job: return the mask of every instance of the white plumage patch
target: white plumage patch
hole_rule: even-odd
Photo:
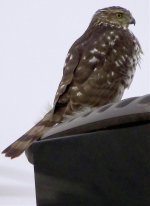
[[[71,53],[70,60],[72,60],[73,59],[73,55]]]
[[[101,55],[105,55],[107,53],[104,52],[100,52]]]
[[[110,33],[111,35],[114,34],[114,31],[111,31]]]
[[[112,38],[109,36],[106,38],[109,40]]]
[[[73,86],[72,89],[72,90],[77,91],[78,89],[78,87],[77,86]]]
[[[115,73],[112,71],[111,74],[113,77]]]
[[[99,59],[94,56],[89,60],[89,63],[95,63],[99,61]]]
[[[113,46],[115,45],[115,41],[114,40],[110,42],[110,45]]]
[[[100,46],[105,47],[106,47],[106,43],[105,45],[104,43]]]
[[[115,40],[119,39],[119,36],[117,34],[115,37]]]
[[[120,59],[119,58],[118,63],[121,65],[123,65],[123,61]]]
[[[61,84],[60,89],[62,89],[66,86],[64,85],[62,85]]]
[[[94,54],[95,53],[100,52],[95,48],[91,50],[90,53]]]
[[[107,83],[109,85],[112,83],[108,80]]]
[[[77,96],[82,96],[82,93],[81,92],[77,92]]]
[[[124,56],[121,56],[122,59],[125,63],[126,60]]]
[[[121,65],[117,62],[119,61],[115,61],[115,65],[118,67]]]
[[[113,49],[113,53],[117,53],[117,50],[115,49]]]
[[[99,69],[96,68],[94,68],[94,72],[95,72]]]

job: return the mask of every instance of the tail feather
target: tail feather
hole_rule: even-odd
[[[35,141],[39,138],[35,136],[31,136],[27,134],[25,135],[24,135],[17,140],[9,146],[3,151],[2,150],[3,155],[4,153],[6,157],[10,157],[12,159],[19,156],[20,155]]]
[[[20,155],[35,141],[41,138],[41,137],[48,128],[44,126],[36,126],[38,125],[35,126],[28,132],[18,139],[4,150],[3,152],[2,150],[3,155],[4,153],[6,157],[10,157],[12,159],[19,156]]]
[[[41,138],[42,136],[49,128],[50,127],[54,125],[54,124],[55,123],[50,121],[51,117],[51,112],[48,112],[43,119],[33,127],[26,133],[9,146],[3,151],[2,152],[6,157],[10,157],[12,159],[19,156],[20,155],[35,141]]]

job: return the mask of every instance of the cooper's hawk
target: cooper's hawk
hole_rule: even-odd
[[[139,43],[135,36],[128,29],[129,24],[135,24],[135,20],[129,11],[120,7],[109,7],[97,11],[93,17],[89,26],[85,32],[72,46],[69,51],[64,65],[63,76],[58,88],[55,98],[52,110],[47,113],[42,120],[16,141],[3,151],[7,156],[13,158],[18,156],[25,150],[35,141],[41,138],[42,135],[51,127],[65,120],[67,115],[72,115],[78,111],[82,110],[87,107],[98,107],[111,102],[115,102],[121,100],[124,90],[129,87],[132,81],[136,67],[139,62],[142,51]]]

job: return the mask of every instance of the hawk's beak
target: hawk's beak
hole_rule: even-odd
[[[134,24],[135,26],[136,22],[134,18],[131,18],[130,23],[130,24]]]

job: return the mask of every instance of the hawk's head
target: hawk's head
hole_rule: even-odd
[[[126,9],[121,7],[117,7],[113,6],[115,7],[110,7],[98,10],[95,14],[92,20],[92,23],[94,23],[94,25],[99,25],[103,23],[106,24],[108,24],[119,27],[128,28],[129,24],[134,24],[135,26],[135,20],[129,10]]]

